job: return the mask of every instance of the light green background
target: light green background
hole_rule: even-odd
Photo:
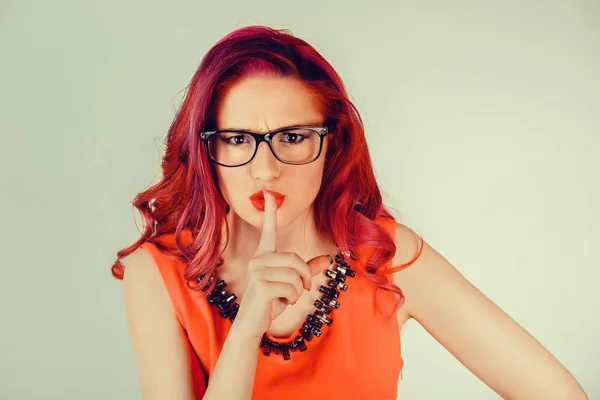
[[[112,279],[109,270],[117,251],[137,239],[140,219],[130,203],[135,194],[158,178],[162,142],[181,94],[207,49],[235,27],[257,23],[288,29],[311,43],[333,64],[347,84],[364,121],[377,175],[388,202],[406,223],[421,234],[475,284],[533,334],[571,370],[592,399],[600,397],[600,302],[598,297],[600,233],[600,4],[596,0],[534,1],[264,1],[0,1],[0,159],[2,215],[0,245],[0,399],[140,399],[137,376],[125,319],[121,282]],[[401,399],[492,399],[499,398],[412,321],[403,330],[404,379],[400,384]]]

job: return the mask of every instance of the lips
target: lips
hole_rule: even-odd
[[[264,211],[265,201],[263,189],[251,195],[250,198],[253,206],[260,211]],[[272,190],[265,189],[264,191],[267,191],[275,197],[276,202],[278,210],[283,204],[286,196],[276,191]]]

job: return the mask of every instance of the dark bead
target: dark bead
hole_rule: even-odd
[[[237,316],[237,314],[239,310],[240,305],[238,303],[234,303],[231,307],[233,307],[234,308],[233,313],[231,317],[233,317]],[[233,323],[233,318],[232,321]]]
[[[290,352],[289,351],[288,344],[284,344],[282,345],[281,346],[281,350],[284,360],[290,360],[291,358]]]
[[[312,335],[311,331],[312,327],[304,327],[301,331],[301,333],[303,336],[305,340],[310,342],[312,339]]]
[[[289,348],[292,352],[296,352],[298,349],[298,343],[296,341],[292,341],[292,342],[288,344]]]
[[[307,349],[304,336],[300,335],[296,337],[294,341],[296,343],[298,350],[300,350],[302,352],[306,351]]]
[[[307,321],[309,321],[313,327],[320,328],[322,327],[322,322],[315,317],[315,316],[311,314],[307,316]]]
[[[237,313],[239,306],[239,304],[237,303],[233,303],[233,304],[221,312],[222,317],[226,319],[233,315]]]
[[[339,308],[340,304],[340,303],[333,299],[328,296],[322,296],[321,301],[326,305],[330,307],[332,307],[336,309]]]
[[[260,347],[261,347],[265,356],[269,356],[271,351],[271,348],[269,344],[269,339],[265,336],[267,335],[263,335],[263,336],[261,339]]]
[[[353,270],[348,267],[342,266],[339,265],[335,268],[339,271],[346,275],[346,276],[353,277],[356,275],[356,271]]]
[[[350,268],[350,266],[346,260],[342,256],[338,254],[337,256],[336,254],[335,261],[339,264],[340,264],[345,267]]]
[[[326,314],[330,314],[332,310],[329,306],[325,305],[322,301],[317,299],[314,304],[314,306],[324,313]]]
[[[347,284],[342,283],[335,280],[329,280],[328,282],[328,286],[332,287],[332,288],[344,291],[348,290],[347,289]]]
[[[313,327],[312,331],[311,331],[316,337],[320,337],[322,333],[320,329],[316,327]]]
[[[221,290],[227,285],[225,281],[224,280],[220,280],[220,281],[216,283],[214,289],[218,290],[217,291]]]
[[[215,297],[223,293],[225,293],[223,289],[215,287],[211,292],[209,296],[214,297]]]
[[[337,280],[344,283],[346,278],[345,275],[337,271],[329,270],[330,269],[326,270],[326,276],[332,279],[333,279]]]
[[[222,292],[215,292],[209,296],[208,302],[212,305],[216,304],[222,300],[227,294],[225,291],[220,291]]]
[[[308,331],[312,330],[313,326],[309,321],[304,321],[301,327],[301,331],[304,330],[308,330]]]
[[[321,312],[319,311],[315,311],[314,315],[324,323],[328,325],[331,325],[332,321],[329,317],[325,315]]]
[[[267,345],[266,345],[262,347],[263,351],[263,354],[266,356],[270,356],[271,348]]]
[[[223,311],[224,309],[228,308],[230,304],[234,302],[237,298],[238,297],[234,294],[232,294],[218,304],[218,308]]]
[[[330,297],[337,299],[339,296],[339,292],[333,289],[322,285],[319,290],[322,293]]]
[[[279,343],[270,341],[270,344],[275,354],[278,355],[282,353],[281,346]]]

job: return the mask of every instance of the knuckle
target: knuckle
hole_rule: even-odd
[[[248,263],[248,270],[254,270],[256,268],[258,260],[256,259],[258,258],[252,258]]]
[[[258,284],[262,284],[260,283],[264,281],[264,271],[256,269],[252,269],[254,270],[249,270],[247,276],[247,280],[249,283]]]
[[[285,273],[285,277],[286,281],[290,282],[294,282],[295,279],[298,274],[297,273],[295,270],[288,268],[287,267],[284,271]]]
[[[293,281],[294,284],[297,289],[301,290],[303,286],[303,282],[302,279],[299,274],[294,274]]]
[[[258,282],[264,280],[264,276],[265,276],[264,270],[258,269],[254,269],[250,274],[249,272],[249,277],[251,274],[252,279]]]
[[[305,263],[304,262],[300,256],[296,253],[294,252],[290,252],[292,253],[289,253],[288,252],[290,261],[295,265],[297,265],[303,263]]]
[[[289,263],[294,261],[294,256],[297,254],[293,252],[282,252],[280,253],[279,253],[285,261]]]
[[[269,286],[269,283],[267,281],[263,280],[258,280],[257,283],[259,288],[264,291],[268,290]]]
[[[268,289],[268,284],[267,282],[263,280],[257,279],[254,283],[255,287],[259,292],[260,293],[265,293]]]
[[[291,285],[288,285],[287,292],[288,297],[291,299],[297,299],[298,297],[297,291],[295,287]]]
[[[289,262],[290,266],[291,266],[296,269],[302,269],[302,267],[305,263],[304,261],[297,253],[293,252],[286,253],[287,255],[287,259]]]
[[[293,289],[296,295],[300,296],[301,295],[303,291],[303,287],[302,280],[298,277],[296,277],[292,282],[291,286]]]

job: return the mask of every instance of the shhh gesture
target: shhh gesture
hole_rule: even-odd
[[[252,337],[260,338],[267,330],[273,320],[283,312],[288,305],[295,304],[305,290],[311,290],[311,279],[331,265],[332,259],[327,255],[318,256],[305,263],[295,252],[276,252],[277,223],[277,202],[271,193],[264,191],[265,204],[261,236],[255,253],[255,257],[249,261],[245,293],[240,304],[240,308],[234,323],[244,327],[245,332]]]

